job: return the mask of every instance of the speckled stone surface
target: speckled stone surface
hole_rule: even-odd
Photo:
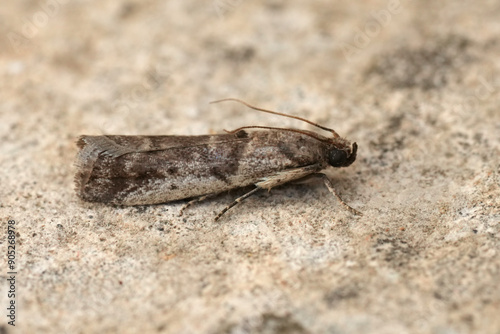
[[[500,333],[500,56],[500,5],[498,1],[410,1],[404,0],[344,2],[314,1],[73,1],[43,0],[6,2],[0,8],[0,217],[2,225],[0,303],[3,333]],[[216,133],[246,125],[262,125],[313,129],[297,121],[254,112],[236,104],[209,105],[210,100],[237,97],[259,106],[297,115],[328,126],[359,145],[358,158],[350,168],[327,171],[345,202],[364,213],[362,217],[353,216],[340,205],[321,182],[283,186],[251,197],[214,224],[213,216],[243,192],[237,190],[200,203],[177,216],[184,202],[142,207],[116,207],[81,202],[75,195],[73,181],[77,137],[82,134],[179,134],[188,135]],[[16,220],[17,236],[16,328],[7,324],[7,220]]]

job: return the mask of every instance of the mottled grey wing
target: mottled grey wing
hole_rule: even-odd
[[[203,170],[214,166],[203,166],[203,153],[208,146],[213,147],[230,146],[241,147],[251,140],[242,130],[241,133],[197,136],[81,136],[76,145],[81,148],[78,154],[76,162],[77,172],[75,178],[76,192],[85,200],[105,202],[109,201],[120,202],[110,198],[117,194],[117,185],[130,191],[133,183],[146,182],[147,177],[150,181],[156,178],[153,174],[167,174],[176,169],[184,169],[188,174],[193,167],[194,161],[186,156],[190,152],[200,152],[198,169]],[[89,182],[103,186],[98,189],[94,186],[90,186]],[[222,167],[227,168],[226,161],[221,161]],[[130,172],[130,163],[134,164]],[[178,160],[184,161],[181,165]],[[130,158],[125,157],[131,154]]]
[[[249,141],[248,136],[239,134],[225,134],[211,135],[189,136],[124,136],[120,135],[98,136],[81,136],[76,144],[82,151],[95,152],[113,157],[117,157],[129,153],[141,153],[155,151],[161,151],[176,148],[185,148],[210,144],[227,143],[237,141]],[[239,132],[244,133],[244,131]]]

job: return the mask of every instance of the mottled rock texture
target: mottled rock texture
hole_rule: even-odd
[[[6,227],[2,233],[0,301],[2,333],[402,333],[500,333],[500,56],[500,5],[498,1],[412,1],[404,0],[346,1],[239,1],[235,0],[183,1],[78,1],[44,0],[36,1],[4,1],[0,7],[0,219],[4,228],[9,218],[17,221],[17,328],[6,325],[7,290]],[[259,106],[304,117],[335,129],[340,135],[359,144],[357,160],[350,167],[327,172],[346,203],[365,213],[358,218],[343,208],[321,182],[283,186],[251,197],[214,224],[212,217],[245,190],[226,193],[188,208],[182,217],[177,216],[184,202],[153,206],[117,207],[81,202],[74,192],[76,141],[80,135],[194,135],[218,133],[250,124],[314,129],[295,120],[259,113],[231,103],[209,105],[210,100],[237,97]]]

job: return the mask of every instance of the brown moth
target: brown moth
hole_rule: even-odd
[[[361,214],[346,204],[339,196],[327,176],[320,172],[328,167],[347,167],[356,160],[357,144],[340,137],[335,131],[302,118],[255,107],[236,99],[225,99],[212,102],[236,101],[256,110],[301,120],[331,133],[332,137],[328,138],[311,131],[260,126],[245,126],[224,134],[191,136],[127,136],[121,135],[81,136],[77,143],[80,150],[76,160],[77,171],[75,179],[77,196],[86,201],[107,203],[117,205],[147,205],[194,198],[184,208],[195,202],[231,189],[254,185],[254,189],[234,201],[215,217],[216,221],[228,210],[261,189],[270,189],[279,185],[311,176],[320,176],[331,193],[336,196],[342,205],[354,214]]]

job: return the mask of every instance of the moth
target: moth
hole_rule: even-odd
[[[76,143],[80,150],[77,156],[75,182],[77,195],[85,201],[106,203],[116,205],[149,205],[187,199],[192,199],[181,211],[193,203],[232,189],[254,185],[253,189],[235,200],[215,217],[215,222],[226,212],[234,206],[262,189],[268,190],[279,185],[310,177],[321,177],[326,186],[345,208],[355,214],[361,214],[346,204],[336,192],[330,179],[321,172],[328,167],[347,167],[355,161],[357,152],[357,144],[340,137],[335,131],[300,117],[255,107],[241,100],[229,98],[212,102],[235,101],[255,110],[299,120],[331,133],[331,137],[326,137],[312,131],[295,129],[263,126],[245,126],[223,134],[191,136],[129,136],[121,135],[81,136]]]

